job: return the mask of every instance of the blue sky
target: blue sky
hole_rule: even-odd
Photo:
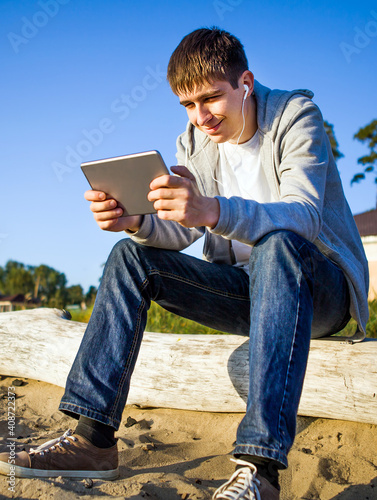
[[[338,163],[345,192],[353,214],[376,207],[376,190],[371,178],[351,188],[350,180],[358,170],[357,159],[367,152],[367,148],[352,138],[358,129],[377,117],[376,68],[377,44],[377,3],[370,1],[257,1],[253,0],[175,1],[126,1],[42,0],[36,1],[0,0],[0,56],[2,71],[0,101],[2,128],[0,154],[1,175],[0,266],[10,259],[33,265],[46,264],[65,273],[70,285],[79,283],[86,289],[92,284],[97,286],[104,262],[114,243],[123,237],[123,233],[113,234],[99,230],[83,197],[88,186],[79,166],[84,161],[154,149],[159,150],[169,166],[175,164],[175,138],[184,128],[188,118],[164,79],[169,56],[183,36],[199,27],[216,25],[237,35],[244,44],[251,70],[262,84],[281,89],[308,88],[312,90],[325,118],[334,125],[340,149],[345,156]],[[202,242],[187,251],[200,257]]]

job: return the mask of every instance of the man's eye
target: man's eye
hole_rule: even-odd
[[[213,95],[215,96],[210,96],[205,99],[206,102],[210,102],[217,99],[219,96],[217,95]]]

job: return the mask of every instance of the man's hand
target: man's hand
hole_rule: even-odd
[[[90,208],[94,215],[94,218],[101,229],[104,230],[116,232],[125,230],[129,230],[134,232],[138,230],[141,224],[142,216],[137,215],[133,216],[121,217],[123,210],[117,206],[117,201],[113,199],[106,199],[106,194],[99,191],[90,190],[86,191],[84,196],[86,200],[91,201]]]
[[[184,166],[174,166],[170,168],[177,176],[163,175],[153,180],[150,185],[151,190],[148,195],[148,199],[153,202],[159,218],[165,220],[173,220],[185,227],[190,227],[207,226],[211,228],[215,227],[218,221],[220,213],[220,208],[217,199],[203,196],[199,191],[194,177],[188,169]]]

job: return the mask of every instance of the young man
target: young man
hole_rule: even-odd
[[[151,300],[176,313],[221,330],[250,336],[250,387],[246,414],[239,426],[234,454],[237,467],[233,477],[213,494],[216,499],[252,499],[275,500],[279,498],[278,469],[287,467],[287,454],[294,440],[296,417],[307,361],[310,338],[332,334],[342,329],[353,315],[363,333],[368,315],[367,295],[368,269],[360,239],[344,195],[320,112],[311,99],[312,93],[305,90],[287,91],[271,90],[253,80],[242,45],[236,37],[217,29],[199,29],[184,37],[169,61],[168,79],[173,91],[187,111],[189,121],[186,131],[177,139],[178,165],[171,168],[175,176],[161,176],[151,183],[149,197],[157,210],[157,215],[120,218],[122,211],[114,200],[106,200],[104,193],[90,191],[86,193],[99,228],[111,231],[126,231],[132,236],[117,243],[108,259],[91,319],[69,376],[60,409],[80,420],[76,430],[29,453],[18,454],[16,474],[32,477],[53,475],[110,478],[118,477],[118,467],[115,431],[119,427]],[[177,252],[204,235],[204,261]]]

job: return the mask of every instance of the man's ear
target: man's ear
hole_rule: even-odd
[[[241,76],[239,80],[239,81],[242,86],[246,85],[249,89],[248,94],[248,96],[252,94],[254,91],[254,76],[252,72],[248,70],[245,70]]]

